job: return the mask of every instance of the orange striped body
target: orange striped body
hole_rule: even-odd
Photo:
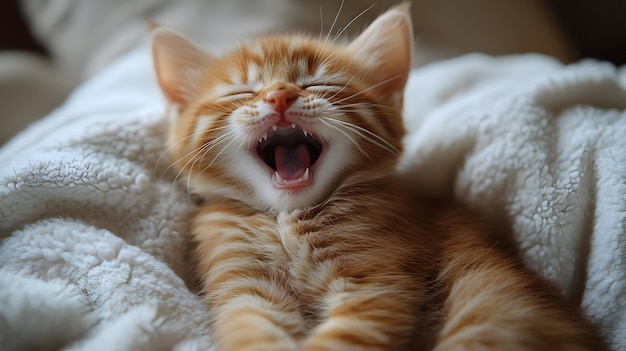
[[[206,296],[214,312],[216,337],[220,350],[588,350],[603,350],[604,346],[591,325],[586,322],[577,307],[567,305],[553,286],[521,268],[490,241],[487,232],[476,220],[450,205],[439,208],[419,208],[422,217],[413,219],[406,209],[410,202],[391,178],[343,186],[325,202],[312,208],[273,215],[252,210],[247,205],[226,200],[203,206],[194,218],[194,234],[198,267]]]
[[[194,236],[198,244],[196,255],[199,259],[199,269],[208,299],[214,311],[220,348],[226,350],[338,350],[355,348],[354,343],[367,350],[393,350],[409,345],[415,331],[418,307],[422,302],[428,269],[415,270],[410,267],[432,266],[431,249],[415,245],[412,234],[400,228],[407,227],[406,220],[396,214],[378,211],[371,204],[390,205],[395,199],[370,193],[370,182],[345,189],[351,193],[358,189],[362,194],[351,194],[352,199],[362,199],[362,205],[355,205],[345,199],[342,188],[332,197],[317,207],[272,215],[253,211],[246,205],[227,201],[204,206],[194,218]]]
[[[153,52],[158,82],[171,107],[170,148],[174,167],[190,189],[205,198],[192,222],[198,275],[213,315],[213,333],[219,350],[307,350],[602,350],[603,343],[575,306],[568,306],[552,286],[521,267],[495,246],[486,229],[474,219],[452,205],[427,205],[413,198],[393,173],[403,143],[402,94],[411,66],[412,33],[407,4],[387,11],[350,44],[343,45],[297,35],[275,36],[258,39],[219,58],[204,52],[172,30],[157,28],[153,35]]]

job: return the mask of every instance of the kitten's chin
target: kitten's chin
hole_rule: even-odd
[[[291,179],[284,179],[278,171],[274,171],[271,177],[272,183],[276,189],[289,191],[293,192],[304,191],[312,185],[313,181],[313,172],[310,167],[304,170]]]
[[[276,212],[297,210],[315,206],[325,199],[329,186],[329,182],[332,177],[332,173],[322,171],[322,168],[327,164],[325,155],[321,154],[319,162],[305,169],[301,176],[289,180],[281,179],[281,175],[276,171],[261,166],[262,170],[261,174],[263,179],[258,179],[258,172],[256,181],[252,183],[255,188],[255,192],[259,197],[265,208],[269,208]]]
[[[287,211],[306,208],[316,205],[321,200],[315,195],[321,193],[320,189],[321,185],[316,178],[316,165],[312,165],[294,174],[290,178],[286,179],[277,171],[264,169],[271,183],[271,187],[266,193],[270,199],[269,203],[274,211]]]
[[[319,160],[309,169],[309,181],[299,183],[295,186],[289,188],[281,187],[276,185],[273,180],[266,178],[262,181],[255,182],[255,189],[257,194],[265,207],[277,212],[285,211],[300,210],[316,206],[325,200],[337,187],[337,178],[343,171],[343,169],[351,164],[347,156],[346,145],[340,145],[340,147],[327,147],[319,157]],[[266,169],[262,172],[269,175]]]

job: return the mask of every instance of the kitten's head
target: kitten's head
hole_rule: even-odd
[[[312,206],[322,201],[344,181],[377,177],[392,171],[400,151],[404,129],[401,118],[402,95],[410,68],[412,45],[412,30],[407,3],[385,12],[357,38],[346,45],[294,35],[275,36],[258,39],[221,57],[216,57],[203,51],[181,35],[166,28],[155,28],[152,39],[153,55],[158,82],[171,107],[170,148],[177,166],[186,174],[194,191],[207,196],[219,194],[240,200],[261,209],[288,210]]]

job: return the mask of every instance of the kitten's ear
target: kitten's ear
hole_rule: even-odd
[[[365,31],[349,44],[348,48],[357,59],[366,63],[371,73],[372,83],[377,84],[385,81],[389,82],[381,85],[381,91],[402,94],[408,77],[411,66],[413,45],[413,35],[409,3],[406,2],[392,8],[377,18]]]
[[[177,104],[182,110],[194,99],[198,93],[207,71],[214,60],[213,56],[209,55],[184,36],[171,29],[163,27],[156,27],[152,32],[151,36],[153,61],[159,86],[170,103]]]

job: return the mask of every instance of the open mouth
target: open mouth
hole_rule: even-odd
[[[296,189],[311,185],[313,178],[313,172],[312,168],[320,156],[322,151],[322,144],[314,137],[304,130],[293,124],[290,126],[273,126],[259,141],[257,147],[257,153],[261,160],[274,171],[272,175],[272,181],[275,187],[283,189]]]

